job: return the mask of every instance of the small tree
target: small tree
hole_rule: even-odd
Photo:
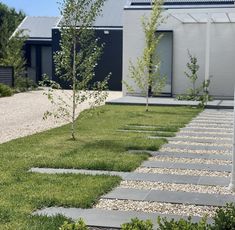
[[[187,63],[188,73],[186,70],[185,73],[186,77],[189,79],[192,84],[192,88],[190,89],[189,90],[189,95],[195,98],[198,96],[199,91],[196,87],[196,82],[198,78],[198,73],[199,67],[197,59],[197,57],[191,54],[189,50],[188,51],[189,62]]]
[[[160,93],[165,85],[166,79],[165,77],[160,75],[160,70],[161,62],[160,58],[157,53],[157,48],[162,37],[162,35],[156,36],[157,29],[164,19],[161,14],[162,10],[161,5],[162,7],[163,0],[153,0],[152,3],[153,8],[151,14],[149,18],[145,17],[142,18],[142,26],[144,31],[145,37],[145,45],[142,56],[137,58],[136,65],[130,60],[129,72],[130,78],[133,79],[137,86],[142,90],[142,94],[144,94],[146,98],[146,111],[148,111],[149,99],[149,94],[150,88],[155,95]],[[133,91],[131,86],[126,82],[124,83],[128,91]]]
[[[6,47],[5,48],[5,53],[4,57],[0,60],[0,64],[8,66],[13,66],[14,70],[14,79],[16,82],[17,78],[25,76],[25,74],[26,68],[25,70],[26,62],[25,57],[23,49],[27,37],[23,35],[23,31],[18,31],[14,36],[9,39]]]
[[[9,41],[9,39],[17,27],[24,18],[25,16],[25,14],[21,11],[18,12],[13,8],[8,7],[6,4],[0,2],[0,32],[1,30],[0,37],[0,59],[2,59],[5,57],[7,45]]]
[[[63,17],[61,24],[60,23],[61,40],[60,44],[61,50],[54,54],[56,76],[58,76],[69,85],[72,90],[72,95],[69,95],[69,100],[66,101],[63,97],[60,96],[55,99],[52,89],[48,93],[48,97],[53,104],[57,106],[56,110],[51,112],[48,111],[45,116],[51,115],[57,118],[62,118],[71,124],[71,136],[74,141],[75,139],[75,127],[76,111],[79,105],[86,101],[90,101],[90,106],[98,105],[104,101],[107,96],[107,92],[103,91],[107,89],[107,84],[108,76],[103,80],[105,81],[92,83],[94,76],[94,71],[102,52],[103,45],[99,45],[99,40],[95,36],[93,25],[96,18],[101,12],[105,0],[63,0],[61,7],[61,13]]]

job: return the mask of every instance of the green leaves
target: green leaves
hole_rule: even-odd
[[[12,38],[8,40],[5,49],[5,53],[3,58],[1,59],[0,60],[0,64],[7,66],[13,66],[14,68],[14,78],[23,77],[25,74],[25,67],[26,61],[24,57],[24,53],[22,49],[27,38],[27,37],[23,35],[23,31],[18,31]]]
[[[52,112],[47,114],[55,117],[56,118],[62,118],[70,123],[71,123],[71,133],[72,139],[75,139],[75,127],[76,111],[79,105],[88,101],[90,107],[94,107],[96,105],[100,105],[107,97],[107,83],[109,76],[108,76],[101,82],[92,83],[95,75],[95,69],[102,53],[103,48],[103,44],[100,44],[99,39],[95,37],[95,32],[92,27],[96,18],[101,12],[105,0],[64,0],[61,6],[61,12],[63,17],[60,30],[61,34],[60,50],[54,54],[55,70],[57,76],[65,82],[68,87],[72,90],[72,94],[68,96],[68,100],[63,99],[63,97],[57,97],[57,101],[52,92],[48,93],[48,97],[52,104],[58,107]],[[63,93],[67,94],[64,90]]]
[[[162,90],[165,85],[166,81],[166,77],[160,75],[160,69],[161,61],[156,51],[160,41],[163,35],[157,36],[156,33],[157,29],[164,19],[161,14],[162,10],[161,5],[162,7],[163,0],[154,0],[152,4],[152,9],[150,17],[143,16],[141,20],[142,22],[142,26],[145,36],[145,46],[143,52],[141,56],[137,58],[135,63],[130,60],[129,69],[129,77],[133,80],[136,85],[140,89],[142,94],[146,96],[146,111],[148,111],[148,103],[149,89],[151,89],[154,95],[158,95]],[[123,82],[128,92],[133,92],[133,86],[127,82]]]
[[[14,95],[13,94],[13,90],[8,86],[0,83],[0,97],[5,97]]]
[[[126,223],[121,226],[121,229],[124,230],[153,230],[153,225],[151,221],[149,220],[145,220],[147,221],[140,220],[137,218],[133,218],[130,223]]]
[[[59,229],[60,230],[89,230],[89,229],[86,225],[84,221],[81,219],[80,219],[75,223],[68,223],[66,220],[64,223]]]
[[[185,73],[186,77],[190,80],[193,86],[192,85],[192,89],[189,90],[190,95],[193,97],[199,96],[198,95],[199,91],[198,90],[196,87],[196,82],[198,78],[198,77],[197,73],[199,69],[198,60],[197,62],[197,57],[192,55],[188,49],[188,53],[189,61],[187,64],[188,72],[186,70]]]
[[[13,8],[10,8],[6,5],[2,3],[0,3],[0,32],[1,30],[0,37],[0,59],[2,59],[5,57],[8,41],[10,37],[21,21],[24,19],[25,15],[22,11],[18,12]]]

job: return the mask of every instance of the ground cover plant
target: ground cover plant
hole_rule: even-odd
[[[188,51],[188,55],[189,61],[186,66],[187,66],[187,70],[185,71],[185,75],[192,85],[193,86],[187,89],[185,94],[176,96],[178,100],[180,100],[199,101],[198,107],[204,108],[207,105],[208,101],[212,101],[214,99],[209,94],[210,79],[209,80],[205,80],[200,84],[198,86],[198,72],[200,67],[198,64],[198,60],[196,56],[190,53],[189,49]],[[209,77],[211,78],[212,76]]]
[[[13,94],[13,90],[8,86],[0,83],[0,97],[5,97],[14,95]]]
[[[148,133],[120,133],[117,130],[126,125],[130,124],[164,126],[172,126],[176,127],[178,122],[178,128],[189,122],[201,110],[188,107],[152,107],[148,113],[145,113],[142,106],[116,106],[106,105],[98,108],[94,110],[84,111],[76,122],[76,128],[80,131],[76,141],[71,141],[68,137],[68,125],[48,131],[8,142],[0,145],[0,221],[0,229],[49,230],[57,229],[64,223],[65,218],[61,216],[53,218],[31,216],[31,213],[37,209],[44,207],[56,206],[88,208],[92,206],[102,194],[107,192],[118,184],[121,178],[116,177],[105,176],[71,175],[50,175],[31,173],[27,171],[32,167],[77,168],[128,171],[134,170],[144,160],[148,157],[147,153],[130,153],[127,149],[152,149],[156,150],[166,141],[163,139],[148,139]]]

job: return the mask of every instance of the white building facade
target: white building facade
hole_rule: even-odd
[[[186,64],[189,62],[188,51],[197,57],[200,68],[198,74],[198,87],[205,79],[210,78],[211,82],[209,92],[214,98],[229,99],[233,99],[235,80],[235,14],[234,1],[224,1],[218,0],[210,1],[188,0],[183,2],[179,0],[174,1],[170,0],[167,4],[163,6],[163,13],[165,20],[158,29],[156,33],[164,33],[159,45],[158,52],[161,59],[161,73],[167,76],[167,81],[163,93],[167,96],[174,96],[184,94],[191,85],[184,72],[187,71]],[[142,16],[149,16],[151,13],[151,0],[139,1],[141,0],[133,0],[128,2],[124,10],[123,23],[123,81],[131,85],[134,89],[135,94],[140,95],[141,91],[136,85],[129,75],[129,61],[135,63],[136,59],[141,56],[145,45],[145,39],[141,21]],[[129,93],[123,84],[123,89],[124,95],[128,95]]]

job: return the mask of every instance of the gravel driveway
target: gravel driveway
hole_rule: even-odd
[[[6,142],[10,140],[25,136],[60,126],[66,123],[65,121],[59,120],[55,122],[55,120],[51,118],[43,120],[44,113],[52,108],[52,104],[48,101],[47,96],[43,95],[43,90],[38,91],[34,91],[23,93],[16,94],[11,97],[0,98],[0,143]],[[122,96],[122,92],[109,92],[108,100],[118,98]],[[78,113],[85,109],[89,107],[88,103],[84,103],[78,108]],[[57,93],[63,95],[59,90]]]

